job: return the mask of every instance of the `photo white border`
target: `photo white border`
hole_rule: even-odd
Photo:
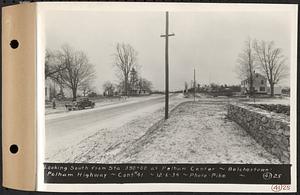
[[[37,164],[37,191],[68,192],[164,192],[168,191],[177,192],[272,192],[271,185],[255,184],[202,184],[168,183],[112,184],[44,184],[44,167],[43,165],[45,157],[45,110],[44,101],[45,97],[44,90],[45,83],[44,78],[44,67],[45,41],[45,25],[44,21],[46,13],[52,11],[124,11],[135,12],[139,11],[165,12],[165,11],[174,12],[225,11],[285,11],[290,12],[292,25],[291,36],[291,48],[290,59],[291,63],[290,68],[290,81],[291,95],[290,102],[291,114],[290,123],[291,125],[290,140],[291,171],[291,190],[282,192],[296,192],[297,180],[296,176],[297,142],[297,129],[296,127],[297,119],[297,42],[298,8],[296,4],[242,4],[224,3],[220,4],[214,3],[153,3],[105,2],[91,2],[87,3],[79,2],[57,2],[53,3],[47,2],[39,2],[37,5],[37,90],[37,126],[38,130],[37,135],[37,146],[38,151]]]

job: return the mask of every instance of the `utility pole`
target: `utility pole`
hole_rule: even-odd
[[[196,86],[195,73],[195,67],[194,70],[194,103],[195,101],[196,90]]]
[[[169,97],[169,72],[168,55],[168,42],[169,36],[175,36],[175,34],[169,34],[169,14],[170,13],[166,12],[166,26],[165,35],[161,35],[160,37],[164,37],[165,39],[165,119],[168,119],[168,115]]]

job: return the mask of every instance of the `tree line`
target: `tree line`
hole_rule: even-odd
[[[194,88],[194,84],[192,81],[189,88],[188,82],[184,82],[184,93],[193,93],[194,91],[198,93],[216,92],[228,91],[233,92],[240,92],[241,88],[241,86],[240,85],[236,85],[218,84],[214,83],[208,84],[203,84],[197,83]],[[182,91],[177,91],[180,92]]]
[[[114,54],[113,53],[114,59],[114,63],[113,65],[116,71],[116,75],[119,83],[115,84],[110,81],[106,81],[103,85],[104,93],[106,95],[111,96],[115,94],[127,96],[132,95],[138,95],[142,93],[150,93],[152,89],[152,82],[140,76],[139,72],[138,70],[142,67],[138,63],[137,59],[138,55],[137,51],[129,44],[121,43],[116,44],[116,50]]]
[[[255,72],[259,72],[263,74],[266,78],[270,87],[272,98],[274,95],[274,86],[284,78],[288,75],[288,68],[286,64],[287,58],[284,56],[281,48],[276,47],[274,41],[266,41],[262,40],[260,41],[253,39],[249,38],[244,42],[244,47],[242,51],[238,56],[237,63],[238,61],[237,67],[237,71],[240,78],[248,81],[249,85],[249,94],[252,95],[255,93],[254,86],[253,87]]]
[[[62,89],[66,88],[72,91],[73,100],[76,100],[78,90],[82,90],[84,94],[90,89],[91,85],[95,78],[94,65],[90,63],[88,58],[86,54],[82,51],[76,50],[68,45],[63,45],[60,49],[56,50],[52,50],[48,49],[46,50],[45,61],[45,79],[49,78],[60,86],[61,90]]]

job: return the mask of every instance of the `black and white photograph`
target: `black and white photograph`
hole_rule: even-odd
[[[291,84],[291,75],[296,70],[294,45],[295,45],[293,14],[289,6],[269,6],[233,5],[213,6],[202,9],[198,3],[199,9],[166,10],[158,11],[151,9],[147,11],[133,10],[118,11],[114,10],[54,9],[44,13],[44,34],[45,46],[44,58],[45,136],[45,163],[141,164],[260,164],[291,165],[291,143],[296,130],[291,128],[292,114],[291,105],[295,103],[295,83]]]

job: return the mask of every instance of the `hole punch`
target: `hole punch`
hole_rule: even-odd
[[[15,144],[14,144],[10,146],[10,151],[12,154],[16,154],[18,151],[18,146]]]
[[[15,49],[18,48],[19,44],[20,43],[16,40],[11,40],[10,44],[11,48]]]

